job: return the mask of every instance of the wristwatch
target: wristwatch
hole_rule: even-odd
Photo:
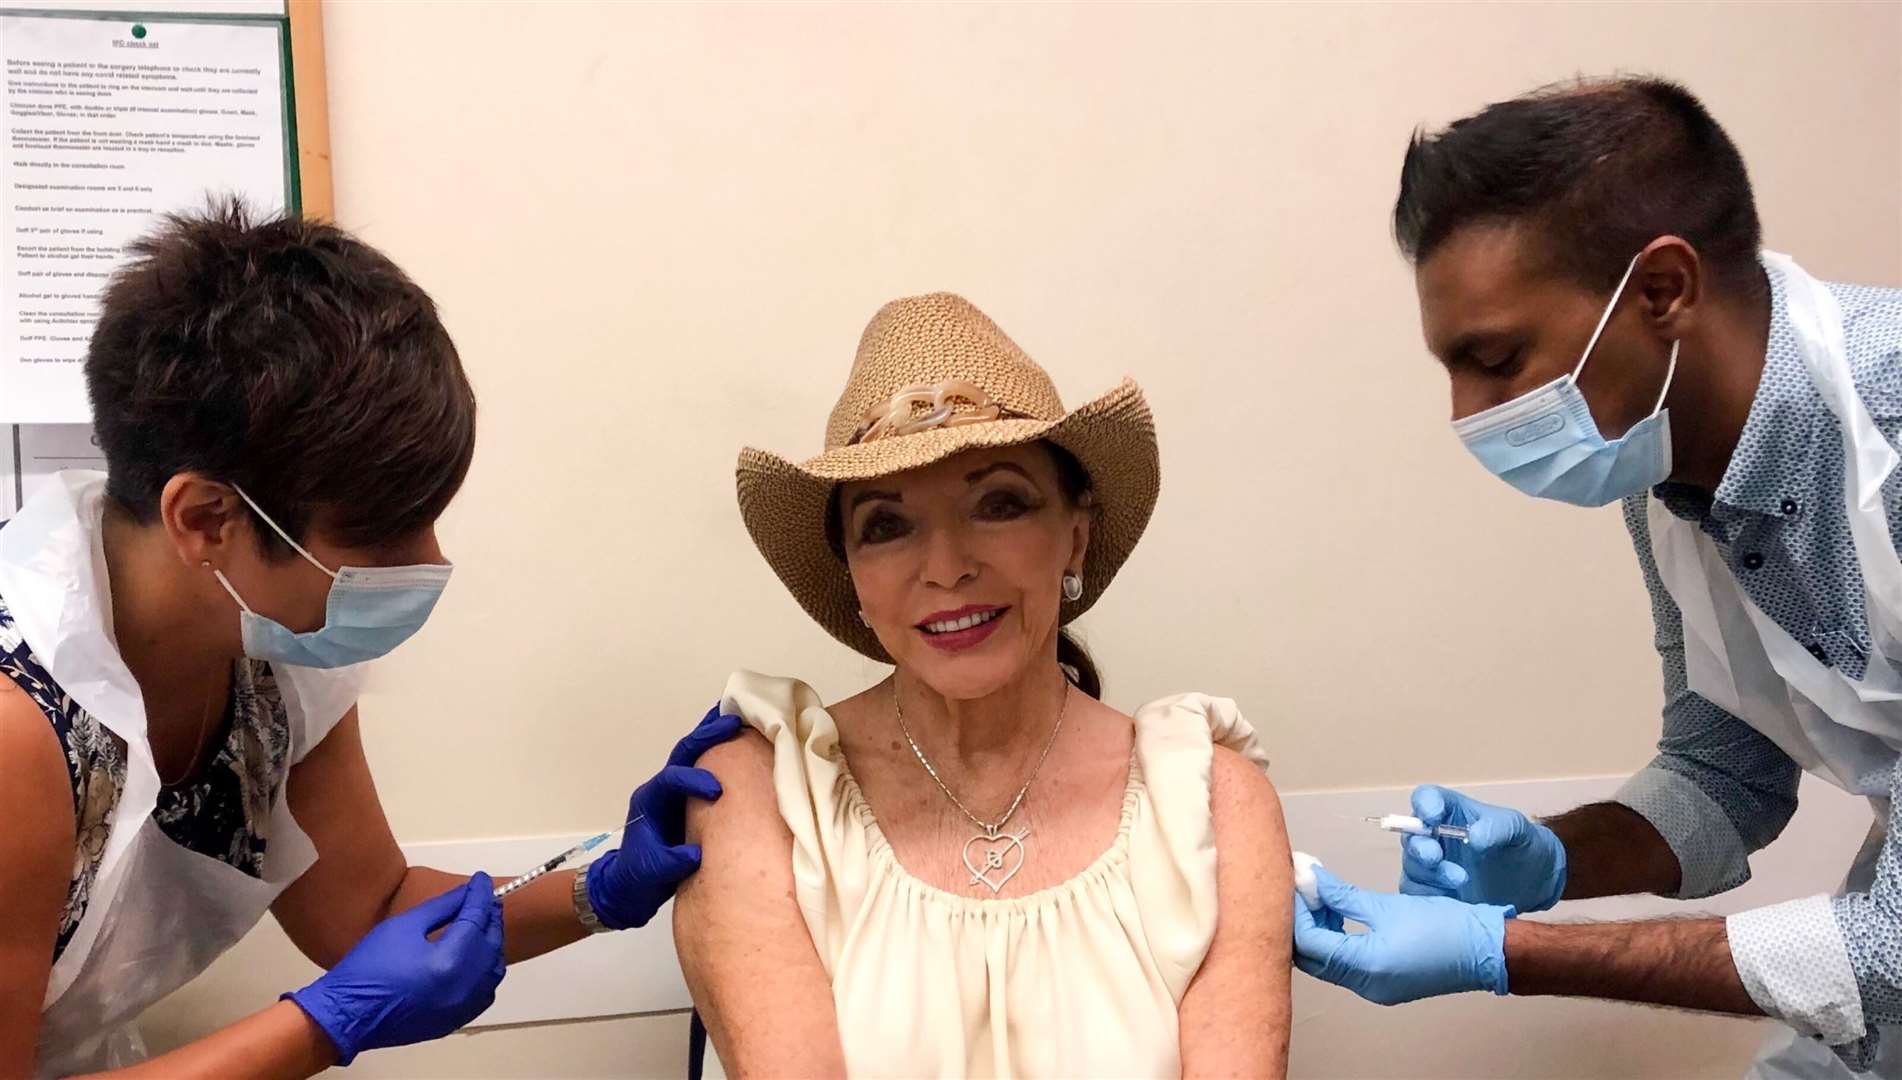
[[[572,890],[573,909],[581,925],[591,934],[609,933],[612,929],[601,922],[592,905],[588,890],[588,876],[595,864],[590,863],[575,874]]]

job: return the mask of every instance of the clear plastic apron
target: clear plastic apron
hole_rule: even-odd
[[[46,1077],[132,1065],[146,1056],[133,1022],[145,1009],[195,977],[254,926],[282,891],[316,861],[315,849],[291,815],[281,781],[271,810],[262,879],[171,842],[151,819],[160,787],[148,739],[141,693],[115,646],[100,526],[103,509],[104,474],[71,472],[48,484],[0,532],[0,589],[23,637],[60,687],[125,744],[126,783],[111,818],[104,853],[84,916],[52,970],[43,1012],[37,1072]],[[291,745],[286,767],[301,760],[354,703],[362,679],[359,669],[328,672],[282,666],[275,670],[290,721]]]
[[[1807,770],[1872,801],[1877,825],[1859,854],[1844,887],[1866,888],[1882,846],[1890,776],[1902,744],[1902,575],[1902,564],[1891,540],[1881,485],[1897,467],[1899,457],[1856,393],[1845,349],[1841,310],[1832,294],[1787,257],[1765,252],[1765,261],[1783,275],[1789,317],[1809,378],[1841,425],[1845,447],[1844,500],[1865,592],[1867,616],[1874,645],[1864,677],[1857,681],[1822,663],[1750,600],[1706,533],[1650,500],[1648,520],[1659,575],[1681,613],[1689,688],[1750,724]],[[1773,1040],[1778,1048],[1752,1075],[1767,1077],[1853,1076],[1820,1042],[1798,1038]],[[1884,1038],[1883,1064],[1902,1067],[1902,1032]]]

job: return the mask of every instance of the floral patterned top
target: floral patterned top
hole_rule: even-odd
[[[223,739],[214,757],[194,776],[160,791],[152,818],[168,838],[187,849],[224,862],[252,876],[261,878],[273,803],[286,778],[290,739],[287,711],[268,664],[246,660],[235,664],[231,694],[222,725]],[[124,744],[68,695],[35,657],[16,628],[4,599],[0,596],[0,678],[10,679],[40,708],[62,744],[73,789],[76,829],[73,871],[53,956],[60,957],[85,914],[127,773]]]

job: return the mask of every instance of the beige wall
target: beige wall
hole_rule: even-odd
[[[808,623],[748,543],[733,504],[731,466],[742,443],[812,453],[863,322],[884,299],[942,287],[967,293],[1050,370],[1073,403],[1132,373],[1148,388],[1160,425],[1167,483],[1148,538],[1085,627],[1119,706],[1189,687],[1236,697],[1266,733],[1284,790],[1613,773],[1644,762],[1656,731],[1657,677],[1645,600],[1617,514],[1534,504],[1482,474],[1446,430],[1445,384],[1420,344],[1410,276],[1387,235],[1397,164],[1408,132],[1568,74],[1648,69],[1681,78],[1703,95],[1750,160],[1769,240],[1826,277],[1902,283],[1902,8],[1892,4],[999,6],[690,6],[330,1],[325,10],[339,220],[389,252],[437,297],[485,409],[476,468],[443,530],[459,574],[429,630],[383,669],[365,702],[366,736],[391,821],[411,841],[587,829],[617,820],[626,796],[739,666],[803,675],[832,697],[878,676]],[[677,1067],[678,1018],[492,1034],[359,1066],[372,1075],[585,1075]],[[1660,1076],[1734,1072],[1740,1030],[1706,1023],[1651,1044]],[[1502,1039],[1470,1070],[1526,1075],[1537,1050]],[[1307,1048],[1295,1060],[1310,1075],[1330,1074],[1327,1052]]]

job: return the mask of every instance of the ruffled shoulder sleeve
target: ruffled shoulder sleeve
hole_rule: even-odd
[[[1210,800],[1213,746],[1229,746],[1266,772],[1269,760],[1253,729],[1232,700],[1190,692],[1158,700],[1136,711],[1135,762],[1143,777],[1143,796],[1131,836],[1132,886],[1159,970],[1178,1003],[1205,957],[1215,929],[1217,914],[1215,830]]]
[[[730,677],[722,698],[723,710],[740,716],[773,745],[773,785],[779,813],[794,839],[791,854],[797,900],[829,977],[842,947],[847,912],[855,911],[872,876],[870,824],[849,791],[852,784],[835,723],[815,691],[802,681],[742,671]]]

